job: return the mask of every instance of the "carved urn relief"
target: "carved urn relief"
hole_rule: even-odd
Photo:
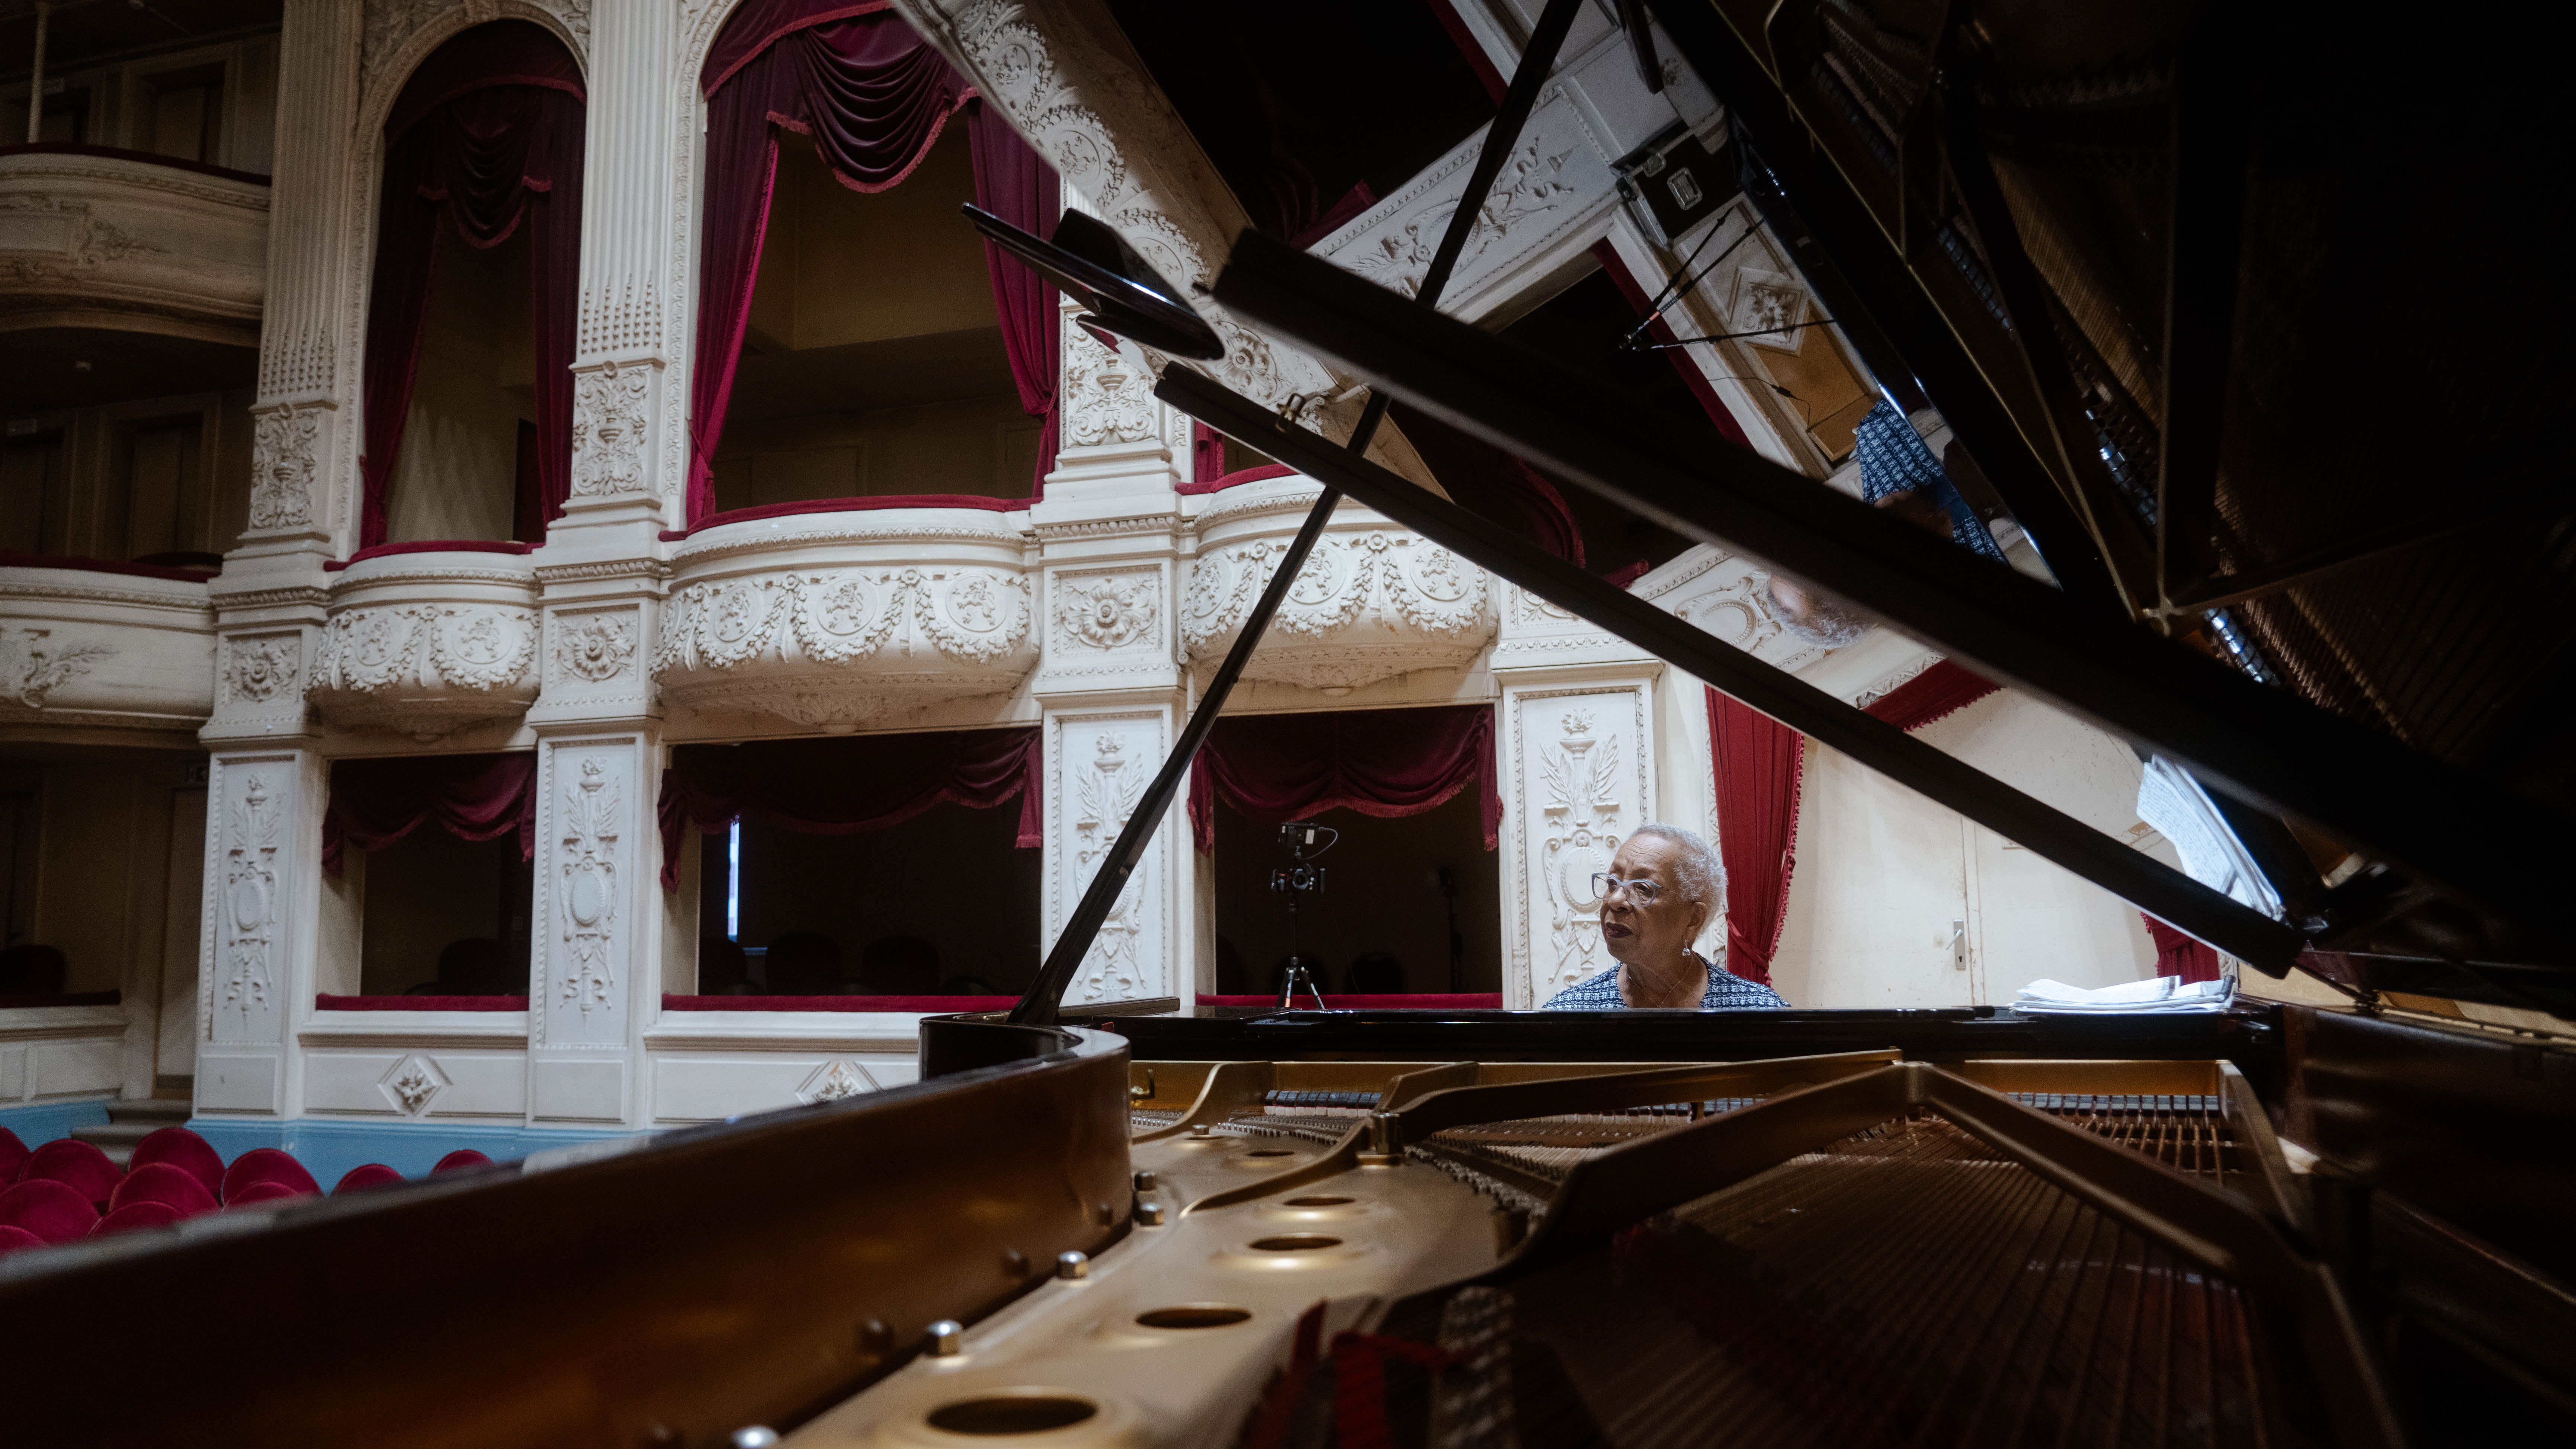
[[[1333,695],[1418,670],[1467,668],[1493,638],[1497,620],[1489,576],[1453,553],[1355,504],[1344,504],[1312,551],[1245,672],[1247,677],[1312,687]],[[1245,484],[1220,492],[1199,520],[1200,548],[1180,607],[1183,644],[1193,662],[1212,665],[1226,653],[1317,495],[1314,484],[1292,477]]]
[[[319,637],[305,696],[324,718],[345,728],[396,731],[426,743],[471,725],[523,716],[539,691],[537,588],[532,562],[526,555],[444,551],[381,556],[351,564],[333,584],[327,624]]]
[[[754,712],[839,734],[946,700],[1009,692],[1028,675],[1038,658],[1021,535],[983,510],[925,508],[792,516],[726,525],[701,534],[678,552],[652,673],[670,702],[702,710]]]

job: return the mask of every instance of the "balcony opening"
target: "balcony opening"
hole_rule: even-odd
[[[459,540],[543,542],[536,478],[535,326],[531,298],[533,250],[528,228],[522,226],[496,247],[476,247],[443,221],[438,232],[412,393],[388,500],[386,541]]]
[[[1321,990],[1334,995],[1496,993],[1501,990],[1499,853],[1485,848],[1478,798],[1470,788],[1421,815],[1381,819],[1341,807],[1306,817],[1337,835],[1322,854],[1306,853],[1324,871],[1323,890],[1299,896],[1293,928],[1287,905],[1291,893],[1272,890],[1273,875],[1291,865],[1279,824],[1256,822],[1221,800],[1217,807],[1215,839],[1217,994],[1276,996],[1284,962],[1292,953],[1306,960]]]
[[[220,165],[224,157],[225,66],[217,63],[149,73],[136,78],[135,109],[130,122],[136,149],[187,161]]]
[[[890,11],[793,24],[776,34],[725,32],[708,61],[708,147],[692,423],[697,458],[690,483],[689,522],[754,508],[797,512],[846,500],[965,498],[1008,501],[1032,498],[1053,458],[1057,296],[1023,269],[992,257],[959,210],[971,202],[1039,234],[1051,230],[1058,207],[1054,174]],[[894,97],[857,116],[833,99],[845,90]]]
[[[248,523],[255,348],[120,329],[45,327],[0,333],[0,431],[0,550],[78,560],[213,568]]]
[[[707,995],[828,996],[1016,996],[1034,975],[1039,961],[1041,852],[1015,848],[1016,809],[971,809],[948,803],[886,830],[841,836],[798,833],[754,818],[702,840],[699,992]],[[731,944],[742,952],[738,967],[726,947],[729,905],[733,911]]]
[[[1305,964],[1315,985],[1330,996],[1489,994],[1501,991],[1500,855],[1493,847],[1501,809],[1493,791],[1493,710],[1491,705],[1230,716],[1220,721],[1194,766],[1189,814],[1197,847],[1213,854],[1216,948],[1212,982],[1218,996],[1276,995],[1292,955]]]
[[[441,996],[526,995],[529,986],[531,870],[514,833],[483,841],[466,840],[434,826],[414,829],[392,844],[365,853],[359,994],[370,996]]]
[[[1039,804],[1030,793],[1042,760],[1035,726],[682,746],[674,751],[660,796],[666,890],[682,886],[681,854],[695,838],[699,945],[695,994],[708,997],[936,996],[1017,994],[1037,970],[1040,932]]]
[[[576,325],[586,100],[577,63],[552,33],[530,22],[504,19],[465,30],[432,53],[407,81],[385,121],[364,349],[361,549],[394,543],[535,543],[569,496],[573,384],[569,370]]]

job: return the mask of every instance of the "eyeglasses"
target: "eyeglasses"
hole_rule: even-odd
[[[1638,907],[1651,907],[1663,889],[1659,884],[1649,879],[1623,881],[1611,874],[1604,872],[1592,874],[1591,881],[1596,897],[1605,900],[1615,891],[1625,889]]]

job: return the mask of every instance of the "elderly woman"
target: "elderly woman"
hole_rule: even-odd
[[[1543,1004],[1545,1010],[1786,1008],[1787,1003],[1767,987],[1733,975],[1693,951],[1690,946],[1716,912],[1723,869],[1716,851],[1695,832],[1661,823],[1642,826],[1625,841],[1613,857],[1611,870],[1592,879],[1601,900],[1601,925],[1605,945],[1618,966],[1561,991]]]

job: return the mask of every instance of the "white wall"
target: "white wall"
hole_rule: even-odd
[[[2021,985],[2043,976],[2087,987],[2140,978],[2152,972],[2155,950],[2135,907],[1836,752],[1809,743],[1788,920],[1774,962],[1774,986],[1801,1007],[1918,1007],[2008,1002]],[[2023,695],[2003,690],[1919,731],[1920,738],[2117,837],[2133,840],[2139,763],[2121,742]],[[1965,971],[1951,943],[1955,921],[1964,942]]]

